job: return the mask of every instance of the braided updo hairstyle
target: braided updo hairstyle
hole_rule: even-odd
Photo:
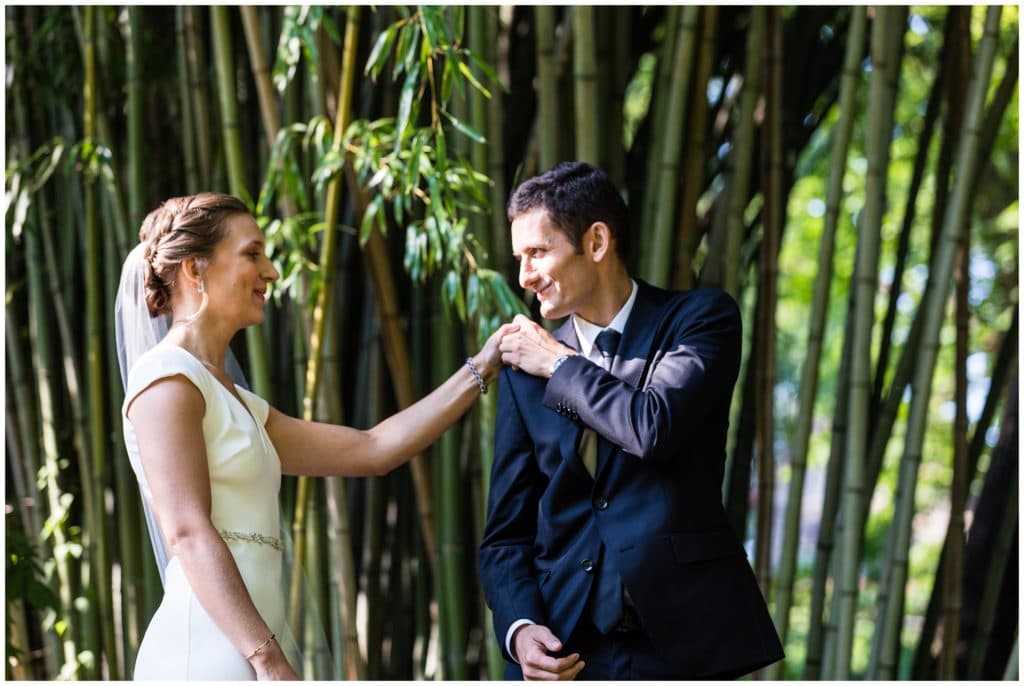
[[[186,258],[197,257],[202,264],[211,257],[215,247],[225,235],[225,220],[236,214],[250,214],[242,200],[230,195],[215,193],[199,193],[199,194],[168,199],[147,215],[140,229],[139,239],[145,246],[145,284],[146,300],[150,315],[154,317],[170,312],[171,291],[178,267]]]

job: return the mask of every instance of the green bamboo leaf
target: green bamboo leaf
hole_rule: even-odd
[[[405,131],[408,127],[414,99],[419,85],[418,81],[419,77],[420,65],[416,63],[408,72],[400,93],[398,113],[396,128],[395,153],[397,154],[399,145],[404,136]]]
[[[469,275],[467,287],[467,314],[470,319],[476,316],[480,305],[480,279],[477,273],[474,272]]]
[[[322,25],[334,44],[337,46],[341,47],[343,43],[340,33],[332,17],[328,14],[324,13],[321,18]]]
[[[378,38],[367,60],[366,66],[364,70],[364,74],[372,73],[372,77],[375,81],[389,54],[389,50],[394,41],[396,34],[396,28],[393,24],[385,30]]]
[[[414,64],[417,64],[416,60],[416,56],[420,48],[421,40],[420,42],[421,34],[418,30],[418,26],[410,25],[411,31],[411,38],[405,54],[403,58],[403,65],[405,70],[408,71],[412,69]]]
[[[365,246],[370,236],[374,223],[375,217],[379,209],[380,196],[376,196],[368,203],[361,222],[359,240],[360,246]]]
[[[465,7],[461,5],[454,5],[452,8],[453,15],[451,25],[455,28],[453,39],[454,43],[461,43],[464,34],[465,22]]]
[[[438,8],[431,6],[424,6],[419,9],[423,20],[422,24],[424,31],[424,36],[425,42],[424,46],[428,56],[441,42],[435,17]]]
[[[473,86],[487,98],[491,98],[491,92],[481,83],[477,79],[467,64],[461,61],[458,61],[458,67],[460,71]]]
[[[421,165],[421,160],[423,156],[423,150],[425,143],[425,136],[421,135],[417,135],[414,139],[410,159],[407,168],[407,178],[409,179],[406,192],[411,193],[413,189],[418,188]]]
[[[406,68],[405,57],[410,49],[410,44],[417,35],[418,31],[417,27],[411,23],[407,23],[399,30],[397,44],[394,53],[394,65],[392,73],[392,79],[397,79],[398,75]]]
[[[442,110],[442,113],[456,129],[477,143],[487,143],[486,138],[484,136],[467,124],[458,119],[445,110]]]
[[[482,59],[470,50],[466,49],[465,53],[472,61],[475,67],[481,71],[491,83],[496,84],[505,92],[509,92],[507,85],[503,83],[494,70],[486,61]]]

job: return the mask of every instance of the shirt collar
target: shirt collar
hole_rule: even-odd
[[[604,327],[592,323],[575,314],[571,315],[580,346],[580,351],[584,357],[591,357],[594,342],[598,334],[605,329],[613,329],[621,334],[629,317],[637,296],[638,287],[635,281],[631,279],[632,289],[629,297],[608,325]]]

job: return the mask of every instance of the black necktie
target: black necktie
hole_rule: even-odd
[[[605,550],[594,583],[591,612],[594,623],[600,632],[606,634],[613,630],[622,617],[622,585],[618,574],[610,566],[607,550]],[[621,339],[621,333],[611,329],[604,329],[597,336],[594,343],[601,355],[604,368],[610,371],[614,357]]]
[[[597,336],[594,343],[600,353],[606,370],[611,370],[612,362],[621,339],[621,333],[612,329],[604,329]]]

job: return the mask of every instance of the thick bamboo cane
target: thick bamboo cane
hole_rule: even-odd
[[[729,202],[726,220],[725,242],[722,261],[722,286],[735,300],[740,301],[740,254],[745,226],[744,215],[748,203],[750,174],[754,150],[755,115],[760,89],[761,56],[765,32],[765,8],[754,6],[751,10],[751,23],[747,33],[747,49],[735,142],[735,148],[729,152],[736,157],[728,195]]]
[[[782,19],[778,8],[770,8],[767,13],[765,56],[765,116],[762,139],[762,152],[764,212],[762,221],[763,233],[759,254],[758,287],[763,295],[761,312],[763,334],[757,353],[757,404],[756,419],[758,479],[758,495],[754,569],[766,600],[770,599],[770,584],[775,473],[774,440],[775,341],[777,334],[776,315],[777,303],[778,249],[785,217],[783,189],[782,130]]]
[[[247,189],[238,119],[233,50],[228,11],[225,6],[211,6],[210,15],[214,37],[222,134],[230,187],[233,194],[247,202],[252,198]],[[246,327],[245,334],[249,357],[249,369],[253,392],[269,401],[273,398],[269,374],[269,367],[262,325]]]
[[[955,355],[955,397],[956,405],[953,436],[952,467],[952,481],[950,489],[950,517],[944,547],[948,554],[943,584],[942,642],[937,675],[940,680],[955,680],[963,590],[965,533],[965,496],[968,490],[967,449],[967,366],[969,326],[968,291],[970,286],[969,263],[970,232],[963,232],[956,260],[955,310],[956,332]]]
[[[438,495],[436,574],[437,599],[439,610],[442,664],[444,679],[467,680],[466,648],[468,637],[466,595],[467,581],[465,577],[465,544],[462,540],[463,502],[461,495],[465,492],[460,465],[459,449],[461,425],[457,424],[442,435],[435,447],[435,491]],[[437,294],[431,331],[432,384],[439,384],[447,378],[447,372],[458,364],[456,356],[452,353],[458,348],[455,326],[442,310],[440,289],[433,289]]]
[[[859,229],[856,271],[856,308],[852,331],[853,343],[851,364],[849,418],[846,453],[846,469],[842,507],[844,526],[840,559],[838,625],[834,679],[849,679],[857,605],[860,552],[863,530],[859,525],[867,505],[865,492],[867,443],[870,425],[871,344],[874,319],[874,299],[877,286],[882,224],[895,94],[889,87],[887,76],[896,53],[891,26],[900,23],[902,15],[887,8],[879,8],[872,26],[871,41],[872,72],[869,89],[869,125],[866,146],[868,161],[865,202]]]
[[[104,502],[107,491],[108,467],[106,459],[106,433],[102,335],[103,337],[102,238],[100,231],[95,180],[86,175],[84,185],[85,200],[86,260],[86,336],[87,358],[86,381],[89,408],[91,472],[89,489],[93,499],[90,521],[91,533],[91,547],[98,618],[102,641],[103,657],[106,665],[105,678],[118,679],[110,578],[111,569]],[[84,113],[83,132],[87,140],[96,140],[95,115],[98,107],[97,94],[98,84],[94,43],[96,26],[95,7],[85,7],[84,14],[85,79],[83,91]]]
[[[311,422],[314,418],[314,402],[321,377],[322,350],[328,310],[332,303],[335,274],[336,231],[341,199],[341,175],[331,179],[326,190],[325,227],[320,259],[322,282],[313,313],[310,347],[305,377],[305,389],[302,408],[303,419]],[[339,86],[339,102],[332,146],[334,152],[340,152],[343,135],[349,124],[352,91],[354,80],[356,43],[358,38],[359,8],[352,5],[347,13],[343,60]],[[300,476],[298,480],[293,525],[295,552],[294,565],[299,565],[304,556],[307,539],[305,527],[309,482],[307,477]],[[297,628],[301,601],[301,589],[296,567],[292,575],[292,585],[289,595],[289,624],[293,629]]]
[[[826,209],[818,256],[818,269],[815,280],[807,338],[807,347],[800,375],[799,413],[791,440],[791,463],[792,475],[788,486],[782,548],[776,586],[777,592],[774,621],[784,646],[787,639],[799,540],[803,493],[809,444],[817,392],[823,341],[831,293],[835,241],[843,195],[843,184],[855,113],[854,100],[859,80],[859,71],[866,25],[866,7],[853,8],[840,86],[839,117],[833,136],[826,196]],[[778,667],[770,671],[772,678],[781,677],[781,662]],[[831,529],[829,518],[826,524],[821,529]]]
[[[209,108],[206,58],[204,46],[209,42],[202,38],[201,25],[201,8],[197,6],[186,6],[184,10],[184,27],[186,39],[186,53],[188,69],[189,89],[194,115],[199,178],[199,188],[204,189],[212,188],[213,169],[212,158],[214,151],[210,135],[212,119]]]
[[[596,83],[597,73],[594,40],[595,30],[594,7],[580,5],[575,7],[573,13],[573,60],[575,147],[577,160],[597,165],[599,161],[598,127],[597,114],[598,107]]]
[[[891,530],[894,554],[889,568],[890,594],[880,630],[884,632],[879,674],[883,679],[894,673],[907,569],[917,473],[921,458],[925,426],[941,326],[950,285],[955,253],[960,236],[965,231],[968,218],[966,214],[975,168],[978,162],[978,134],[997,44],[1001,8],[993,7],[986,12],[985,28],[968,89],[962,135],[956,157],[957,178],[943,224],[943,229],[921,307],[925,314],[921,349],[916,363],[907,433],[907,441],[901,466],[894,524]]]
[[[120,24],[125,47],[125,87],[127,98],[125,111],[127,123],[128,229],[131,234],[132,228],[140,225],[146,212],[145,201],[146,178],[147,176],[143,158],[143,80],[141,76],[141,12],[138,6],[129,6],[121,15]]]
[[[539,167],[543,170],[550,169],[558,159],[558,108],[557,75],[555,64],[555,7],[550,5],[539,5],[534,8],[537,57],[537,78],[539,158]]]
[[[666,125],[661,138],[652,147],[658,151],[659,160],[656,179],[651,180],[658,188],[658,199],[654,208],[654,219],[649,242],[642,253],[641,277],[657,286],[666,287],[670,280],[671,257],[674,253],[673,243],[679,181],[681,173],[682,135],[685,127],[694,53],[697,41],[696,29],[699,12],[698,6],[687,6],[682,10],[671,68],[676,77],[672,79],[668,95]]]
[[[187,193],[197,193],[200,188],[197,155],[196,133],[193,115],[189,77],[187,49],[187,36],[185,28],[185,8],[180,6],[175,9],[175,20],[176,36],[175,47],[177,71],[177,81],[182,137],[180,144],[184,160],[184,173]]]
[[[711,73],[718,13],[717,6],[705,6],[702,12],[702,22],[697,57],[696,76],[691,86],[691,109],[688,126],[688,133],[684,141],[684,162],[678,190],[680,197],[679,227],[672,288],[680,290],[693,288],[695,280],[693,258],[700,239],[698,231],[697,203],[704,184],[704,168],[707,145],[707,127],[708,105],[705,93]]]

